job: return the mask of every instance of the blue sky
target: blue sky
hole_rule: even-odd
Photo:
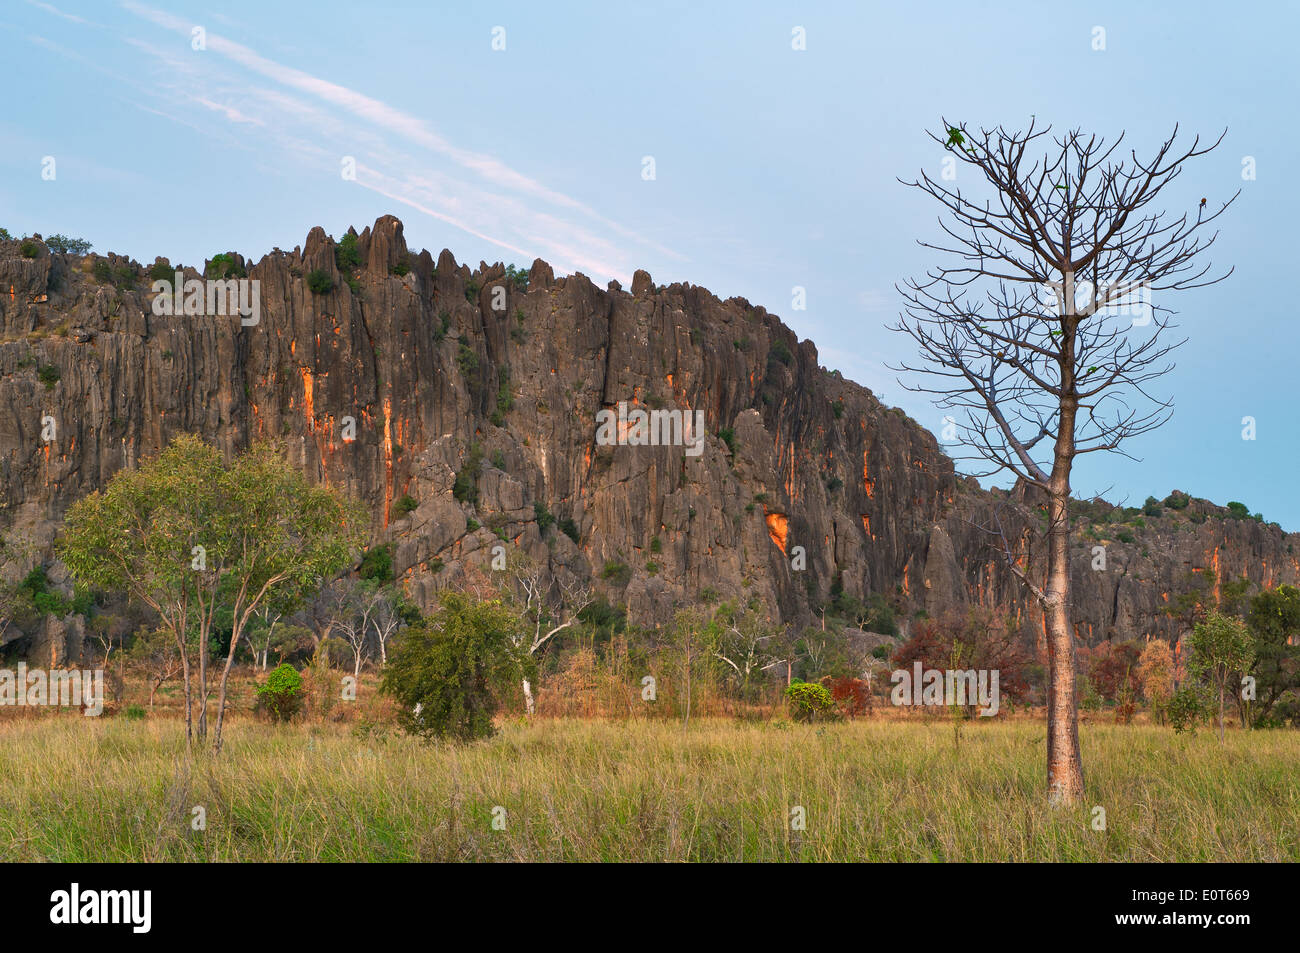
[[[1300,124],[1294,122],[1296,5],[1275,4],[1267,12],[1191,3],[984,4],[662,3],[309,4],[13,1],[0,8],[0,34],[12,87],[0,123],[0,224],[15,233],[67,233],[150,263],[157,254],[190,264],[230,248],[251,256],[300,244],[314,224],[336,235],[391,211],[403,219],[411,247],[451,248],[459,261],[551,262],[558,272],[582,271],[600,283],[645,267],[658,282],[687,281],[764,305],[819,348],[822,363],[858,381],[938,434],[943,416],[886,368],[913,355],[907,339],[885,329],[900,308],[894,284],[937,263],[915,240],[937,236],[933,201],[895,181],[938,169],[943,154],[923,135],[940,117],[1019,129],[1033,115],[1059,129],[1077,126],[1148,149],[1179,122],[1188,133],[1229,133],[1218,151],[1189,165],[1165,200],[1172,210],[1243,194],[1224,219],[1212,260],[1237,268],[1229,282],[1170,300],[1187,341],[1159,390],[1176,400],[1172,422],[1128,446],[1139,461],[1097,456],[1079,462],[1073,488],[1134,504],[1177,487],[1220,503],[1238,499],[1289,529],[1300,529],[1294,372],[1297,340],[1284,228],[1300,219]],[[793,287],[807,288],[807,310],[791,310]],[[1244,416],[1257,419],[1256,440],[1241,439]],[[1258,178],[1242,181],[1244,156],[1254,157]],[[341,176],[343,156],[356,159],[356,180]],[[792,50],[793,28],[803,27],[807,49]],[[45,156],[55,157],[55,179],[41,178]],[[654,156],[655,179],[643,179],[643,157]],[[1095,27],[1105,29],[1105,50],[1093,50]],[[194,50],[194,28],[203,27],[205,49]],[[504,28],[504,49],[492,49],[496,27]]]

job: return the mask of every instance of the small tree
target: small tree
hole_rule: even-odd
[[[1174,690],[1174,660],[1172,650],[1168,642],[1162,639],[1151,639],[1146,644],[1138,660],[1137,673],[1143,695],[1159,723],[1164,724],[1165,714]]]
[[[363,534],[359,510],[329,487],[313,486],[270,445],[259,444],[227,465],[218,450],[193,435],[179,435],[166,450],[134,471],[119,471],[104,490],[79,500],[68,512],[59,551],[74,576],[101,589],[124,589],[154,609],[177,641],[185,677],[187,737],[207,738],[209,644],[219,617],[230,618],[229,648],[220,677],[214,749],[220,751],[229,675],[243,634],[263,604],[284,604],[295,600],[352,560]],[[199,715],[195,726],[191,716],[194,696],[190,676],[189,637],[191,626],[197,629]]]
[[[400,703],[399,722],[409,732],[427,738],[436,737],[464,743],[494,734],[492,719],[498,708],[496,692],[515,682],[530,661],[517,652],[513,636],[519,621],[500,601],[476,602],[463,593],[445,592],[436,613],[406,628],[397,638],[382,677],[381,690]]]
[[[281,663],[269,675],[266,682],[257,689],[258,700],[269,713],[274,721],[281,722],[288,721],[301,709],[303,698],[302,678],[299,672],[287,663]]]
[[[1212,610],[1203,622],[1196,624],[1189,640],[1191,652],[1188,667],[1190,673],[1207,681],[1218,693],[1218,718],[1220,742],[1224,736],[1224,715],[1227,687],[1233,676],[1247,668],[1252,660],[1253,641],[1245,622]]]
[[[1257,723],[1268,719],[1275,705],[1289,692],[1300,691],[1300,589],[1286,584],[1258,593],[1251,602],[1247,620],[1254,642],[1253,648],[1258,708]]]

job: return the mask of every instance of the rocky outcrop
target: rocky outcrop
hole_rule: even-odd
[[[158,316],[146,268],[116,256],[21,255],[17,241],[0,243],[0,529],[48,563],[62,514],[71,503],[185,432],[195,432],[232,454],[257,439],[278,439],[296,467],[365,501],[375,542],[392,542],[395,566],[413,598],[427,604],[441,587],[460,585],[502,536],[558,570],[586,576],[640,621],[662,621],[704,593],[763,602],[789,623],[807,622],[837,584],[851,595],[887,594],[908,614],[974,601],[1018,613],[1028,633],[1041,626],[987,532],[995,514],[1035,566],[1036,509],[1022,494],[988,493],[958,474],[931,434],[859,386],[818,365],[817,350],[761,307],[687,284],[660,286],[639,270],[629,290],[598,287],[581,274],[557,278],[545,262],[535,261],[524,280],[499,264],[468,268],[445,249],[436,257],[407,249],[400,220],[387,215],[354,237],[358,264],[341,263],[336,242],[317,227],[293,252],[274,251],[255,263],[229,253],[232,270],[260,283],[260,321],[249,327],[236,315]],[[1135,529],[1134,542],[1107,541],[1107,569],[1091,570],[1093,541],[1079,540],[1075,616],[1084,639],[1145,634],[1162,624],[1159,609],[1192,568],[1249,574],[1263,585],[1300,579],[1292,536],[1254,521],[1224,520],[1222,511],[1200,502]],[[703,411],[703,448],[649,445],[597,444],[598,412]],[[453,494],[457,474],[477,468],[476,500]],[[10,561],[9,578],[31,567]]]

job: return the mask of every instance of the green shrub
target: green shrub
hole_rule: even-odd
[[[149,277],[151,281],[173,281],[176,270],[165,260],[159,260],[150,268]]]
[[[309,290],[316,295],[323,295],[332,291],[334,287],[334,282],[329,272],[323,269],[314,269],[306,275],[306,282]]]
[[[1166,711],[1170,724],[1178,734],[1184,731],[1195,732],[1195,727],[1204,718],[1205,710],[1199,695],[1193,687],[1185,686],[1174,692],[1168,703]]]
[[[558,522],[559,529],[576,544],[580,539],[580,532],[576,524],[573,519],[569,517],[565,517]]]
[[[1245,504],[1238,501],[1230,501],[1227,505],[1230,518],[1239,519],[1249,519],[1251,516],[1249,509]]]
[[[390,274],[400,277],[406,276],[410,271],[409,259],[404,255],[399,261],[390,268]]]
[[[61,373],[58,367],[52,364],[44,364],[39,367],[37,374],[38,380],[43,383],[47,391],[52,390],[61,377]]]
[[[529,279],[529,273],[528,269],[518,268],[512,264],[506,265],[506,278],[516,286],[516,289],[522,292],[527,290]]]
[[[470,279],[466,284],[464,293],[466,300],[471,303],[475,303],[480,290],[480,285],[478,281]]]
[[[444,339],[451,325],[451,317],[448,311],[444,309],[439,312],[439,317],[440,325],[434,325],[432,336],[435,343],[441,343]]]
[[[146,719],[146,710],[142,705],[136,704],[130,704],[123,710],[123,714],[126,719],[135,721]]]
[[[55,234],[46,239],[46,245],[52,251],[63,254],[71,254],[82,256],[88,253],[92,246],[90,242],[79,238],[73,238],[60,234]]]
[[[1163,501],[1165,506],[1171,509],[1178,510],[1186,509],[1190,501],[1190,496],[1182,491],[1175,490]]]
[[[1150,517],[1161,517],[1163,510],[1160,503],[1154,496],[1150,496],[1144,501],[1143,512],[1144,515]]]
[[[257,688],[258,704],[269,713],[274,722],[287,722],[301,709],[303,700],[302,677],[288,662],[279,664],[269,675],[266,682]]]
[[[737,444],[733,428],[725,427],[718,430],[718,436],[726,445],[730,453],[734,455]]]
[[[205,270],[205,276],[209,279],[223,280],[231,278],[247,278],[246,270],[231,253],[218,253],[208,263]]]
[[[107,259],[100,258],[95,261],[91,271],[93,277],[97,280],[103,283],[110,283],[113,279],[113,274],[111,266]]]
[[[20,252],[23,257],[29,259],[34,259],[40,254],[40,247],[36,242],[29,239],[24,239],[20,246]]]
[[[796,682],[786,688],[784,692],[791,716],[795,721],[810,722],[828,717],[833,711],[834,704],[831,692],[824,686],[816,683]]]
[[[479,361],[476,353],[462,337],[459,342],[457,358],[457,363],[463,376],[468,379],[477,372]]]
[[[616,561],[607,561],[604,566],[601,573],[601,578],[610,581],[619,586],[626,586],[631,579],[632,571],[627,564]]]
[[[513,407],[513,397],[511,389],[509,370],[503,368],[499,385],[496,407],[490,419],[493,424],[499,427],[504,425],[506,415]]]
[[[788,347],[782,341],[775,341],[770,348],[768,359],[769,363],[778,362],[784,365],[789,366],[792,362],[793,356]]]
[[[418,501],[410,495],[406,494],[401,497],[393,506],[394,517],[399,519],[418,508]]]
[[[354,233],[349,232],[340,241],[335,249],[335,255],[336,265],[340,272],[346,273],[361,266],[361,259],[358,244],[358,236]]]
[[[555,518],[549,511],[545,504],[540,501],[535,501],[534,506],[535,520],[538,526],[539,533],[544,534],[547,529],[555,522]]]
[[[483,453],[480,445],[476,442],[471,445],[464,467],[457,473],[453,486],[453,497],[459,502],[469,504],[476,504],[478,499],[478,478],[481,467]]]
[[[397,638],[382,676],[381,691],[400,703],[398,721],[406,731],[427,738],[438,737],[462,743],[491,736],[495,731],[492,720],[498,706],[496,692],[515,688],[519,677],[529,674],[529,660],[514,649],[511,634],[519,620],[498,601],[474,602],[464,593],[446,592],[436,613],[411,625]]]
[[[358,571],[360,578],[364,580],[375,580],[381,584],[391,582],[394,577],[392,566],[393,543],[385,543],[367,550],[363,555]]]

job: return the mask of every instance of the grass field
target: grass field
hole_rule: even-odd
[[[956,749],[951,725],[941,720],[865,720],[821,726],[715,720],[682,726],[668,721],[551,719],[506,722],[495,739],[465,748],[428,746],[395,734],[367,735],[345,726],[325,724],[278,728],[244,718],[231,723],[223,755],[186,758],[180,724],[173,720],[90,719],[67,715],[0,721],[0,859],[7,861],[359,861],[858,861],[863,860],[1300,861],[1300,732],[1230,732],[1222,746],[1209,730],[1190,736],[1151,726],[1084,725],[1082,741],[1088,793],[1084,808],[1053,811],[1044,804],[1044,725],[1029,719],[967,726]],[[807,829],[792,831],[791,810],[803,807]],[[1093,830],[1093,806],[1105,807],[1105,831]],[[206,830],[191,829],[196,805],[206,811]],[[504,808],[505,830],[493,830],[493,808]]]

